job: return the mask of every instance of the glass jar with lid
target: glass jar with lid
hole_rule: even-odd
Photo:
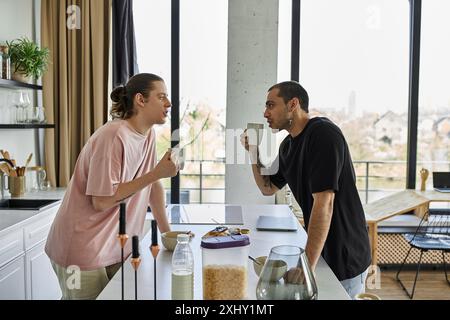
[[[248,236],[244,235],[233,235],[229,236],[221,236],[205,238],[201,241],[202,255],[203,285],[203,298],[206,300],[231,300],[246,299],[248,282],[247,275],[248,255],[250,242]]]
[[[8,53],[8,47],[4,45],[2,45],[1,47],[0,45],[1,65],[1,78],[3,79],[7,79],[7,80],[11,79],[11,62],[10,57]]]

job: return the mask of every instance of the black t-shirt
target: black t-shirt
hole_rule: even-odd
[[[308,226],[313,204],[312,194],[328,190],[334,190],[335,194],[332,219],[328,235],[322,252],[322,256],[340,281],[352,278],[364,272],[371,263],[370,245],[363,208],[357,191],[355,174],[348,146],[340,129],[327,118],[319,117],[309,120],[303,131],[294,138],[290,135],[285,138],[280,146],[277,161],[271,166],[275,169],[278,164],[280,169],[270,177],[272,183],[280,189],[287,183],[303,211],[306,229]]]

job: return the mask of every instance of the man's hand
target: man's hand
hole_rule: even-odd
[[[249,144],[248,140],[247,129],[241,134],[240,139],[242,145],[245,149],[245,150],[249,151]]]
[[[171,156],[171,151],[169,150],[163,157],[159,162],[155,168],[154,171],[158,178],[158,179],[172,177],[176,176],[178,171],[179,171],[179,167],[172,161]]]
[[[302,268],[295,267],[288,270],[283,277],[285,283],[294,284],[304,284],[305,282],[305,276]]]
[[[242,145],[249,153],[251,164],[259,164],[258,157],[258,146],[256,145],[250,145],[249,142],[249,138],[247,133],[247,129],[241,134],[240,139]]]
[[[278,188],[272,184],[270,180],[270,176],[266,175],[262,176],[261,173],[261,168],[264,168],[264,166],[259,160],[258,150],[258,146],[254,145],[249,145],[247,131],[246,129],[243,134],[239,137],[242,145],[249,153],[250,158],[252,166],[252,170],[256,184],[264,196],[270,196],[274,194],[278,191]]]

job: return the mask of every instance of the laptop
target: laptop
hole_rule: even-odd
[[[298,231],[298,221],[294,217],[290,216],[286,217],[266,216],[259,216],[256,225],[256,229],[260,231]]]
[[[433,172],[433,186],[435,190],[441,192],[450,193],[450,172]]]

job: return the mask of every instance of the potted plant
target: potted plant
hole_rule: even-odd
[[[46,71],[49,61],[49,48],[40,48],[37,44],[25,37],[24,38],[16,39],[7,43],[12,66],[12,78],[17,81],[28,82],[30,77],[37,79]]]

